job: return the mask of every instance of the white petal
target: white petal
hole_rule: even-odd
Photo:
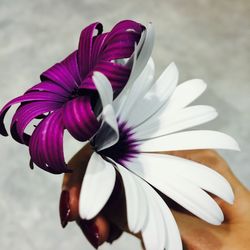
[[[134,60],[133,65],[129,79],[127,83],[123,89],[119,94],[114,101],[114,107],[116,111],[116,112],[120,112],[119,109],[122,108],[128,92],[134,83],[135,79],[139,76],[145,67],[152,53],[153,46],[154,42],[154,31],[153,27],[151,23],[150,22],[147,28],[142,34],[141,38],[137,46],[135,47],[133,59]]]
[[[170,210],[166,204],[162,199],[151,186],[149,186],[146,182],[142,183],[142,184],[148,196],[151,196],[154,201],[156,202],[159,207],[161,211],[162,219],[165,223],[166,236],[165,249],[168,250],[182,250],[182,243],[179,231],[176,223],[171,211]],[[145,228],[143,232],[144,240],[145,238],[146,247],[151,243],[147,243],[148,240],[149,242],[152,238],[152,236],[148,238],[149,228]],[[154,249],[159,249],[157,248],[151,248]]]
[[[173,216],[170,210],[161,198],[150,185],[149,185],[143,180],[119,164],[115,163],[119,172],[120,172],[123,180],[125,190],[127,207],[127,211],[128,223],[130,230],[137,227],[136,231],[131,230],[136,233],[141,229],[145,247],[148,250],[162,249],[173,250],[182,250],[182,245],[180,236],[179,231]],[[141,196],[143,193],[143,201]],[[147,211],[144,209],[148,207]],[[138,225],[138,221],[140,222]],[[139,189],[141,192],[140,194]]]
[[[95,135],[94,144],[97,151],[100,151],[112,146],[113,145],[119,140],[119,131],[117,122],[115,114],[112,106],[111,105],[107,105],[103,108],[102,115],[102,124],[101,126]]]
[[[177,68],[173,62],[167,68],[161,75],[154,85],[153,84],[149,91],[146,94],[137,104],[134,108],[128,120],[128,124],[133,127],[137,126],[146,120],[159,110],[162,105],[166,102],[173,92],[176,86],[178,79],[178,72]]]
[[[124,185],[126,198],[127,215],[128,221],[128,226],[130,230],[135,233],[142,231],[143,239],[147,250],[164,249],[166,242],[166,228],[162,217],[162,213],[160,208],[153,198],[151,193],[147,193],[147,190],[143,184],[144,181],[131,172],[124,167],[118,164],[116,164],[119,171],[122,177]],[[142,193],[144,198],[143,200],[143,204],[141,195]],[[145,211],[145,207],[149,208],[146,210],[147,214]],[[140,227],[138,224],[138,219],[140,222]],[[140,218],[143,217],[143,220]]]
[[[150,58],[146,66],[142,72],[139,76],[134,82],[127,94],[126,99],[123,104],[123,105],[119,107],[119,109],[116,114],[119,118],[120,120],[124,121],[128,120],[130,113],[133,109],[137,102],[142,98],[152,85],[153,81],[155,68],[154,67],[154,63],[152,58]]]
[[[157,167],[158,165],[163,163],[158,157],[146,156],[142,155],[131,163],[129,169],[137,174],[163,193],[200,218],[212,224],[219,225],[224,219],[223,213],[217,203],[203,190],[184,178],[178,176],[172,172],[168,172],[166,171],[165,175],[158,174],[150,168],[150,165]],[[164,166],[168,164],[168,160],[164,160]]]
[[[187,81],[177,86],[174,92],[166,106],[166,107],[163,108],[166,110],[161,110],[161,112],[171,112],[171,111],[175,112],[187,106],[193,102],[195,100],[205,91],[207,86],[205,82],[203,80],[197,79],[193,79],[188,81]]]
[[[136,60],[136,68],[135,66],[131,76],[131,81],[134,81],[141,73],[145,67],[152,53],[154,43],[155,35],[154,29],[152,23],[149,23],[146,29],[146,31],[145,38],[141,47],[139,44],[138,49],[139,49],[138,53],[138,56]]]
[[[102,157],[94,152],[91,157],[88,164],[86,172],[84,176],[80,193],[79,204],[79,214],[82,219],[91,219],[97,215],[105,205],[109,198],[113,190],[115,182],[116,177],[115,170],[112,164],[104,161]]]
[[[131,232],[136,233],[138,233],[144,226],[146,222],[148,213],[148,206],[146,197],[144,193],[144,191],[141,187],[138,181],[139,178],[129,171],[124,167],[117,163],[115,163],[119,172],[120,172],[123,182],[125,191],[127,212],[128,226]]]
[[[226,179],[221,175],[212,169],[206,166],[196,162],[178,157],[173,156],[169,155],[157,155],[157,157],[162,157],[163,159],[167,158],[169,163],[161,167],[163,171],[163,167],[166,172],[173,171],[179,176],[183,177],[203,189],[217,196],[231,204],[233,203],[234,199],[234,194],[232,189],[230,185]],[[170,161],[172,162],[170,165]]]
[[[166,244],[167,231],[164,219],[161,209],[158,205],[151,193],[147,193],[147,198],[148,202],[149,210],[148,218],[146,226],[143,228],[142,233],[143,241],[145,245],[146,250],[155,250],[157,249],[162,250],[165,248]]]
[[[102,123],[95,135],[95,144],[96,150],[100,151],[113,145],[118,141],[119,137],[119,131],[115,113],[112,106],[113,94],[112,86],[106,76],[99,72],[94,72],[93,77],[93,81],[96,87],[99,94],[102,105],[102,111],[99,117],[102,121]]]
[[[101,100],[102,104],[103,108],[104,107],[107,105],[112,103],[113,99],[113,92],[112,87],[109,81],[105,75],[99,72],[95,71],[93,74],[93,82],[95,85]]]
[[[168,134],[172,133],[192,127],[205,123],[212,120],[216,118],[218,114],[214,108],[209,106],[201,105],[196,105],[198,106],[193,106],[182,109],[174,113],[173,112],[169,114],[167,113],[160,116],[156,118],[156,117],[150,119],[144,123],[134,129],[136,133],[135,137],[139,140],[144,139],[162,136]]]
[[[181,132],[156,138],[143,141],[140,141],[141,145],[138,146],[140,151],[148,152],[167,151],[181,150],[202,149],[222,149],[239,150],[239,146],[237,142],[230,136],[220,132],[215,131],[203,130],[195,130],[193,131],[189,131]]]
[[[165,154],[142,153],[140,156],[141,162],[145,161],[149,163],[145,166],[141,166],[143,173],[147,172],[147,175],[161,176],[165,176],[170,174],[175,176],[175,178],[184,178],[192,183],[197,186],[211,193],[232,204],[234,200],[234,195],[231,187],[227,180],[222,176],[218,173],[212,169],[206,166],[196,162],[179,157],[174,156]],[[149,164],[154,162],[154,165]]]

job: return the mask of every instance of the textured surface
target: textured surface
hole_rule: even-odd
[[[158,74],[170,61],[175,61],[181,72],[181,80],[192,78],[203,78],[208,84],[208,91],[198,102],[215,105],[221,115],[215,122],[210,123],[206,127],[216,128],[226,132],[237,138],[242,149],[242,153],[228,152],[223,152],[237,176],[250,188],[249,152],[250,148],[249,144],[250,138],[249,126],[250,120],[249,112],[250,102],[250,75],[249,71],[250,57],[250,30],[249,26],[250,18],[250,1],[243,0],[235,1],[222,0],[218,1],[198,0],[187,1],[183,0],[141,1],[127,1],[83,0],[54,0],[34,1],[28,0],[18,1],[1,0],[0,7],[0,107],[9,99],[19,94],[38,81],[38,77],[41,72],[76,48],[81,29],[91,22],[98,20],[102,22],[107,30],[116,22],[122,19],[130,18],[145,23],[151,20],[154,24],[157,38],[154,53]],[[1,158],[0,179],[0,208],[1,216],[0,239],[0,249],[40,250],[61,249],[92,249],[72,222],[64,231],[60,227],[58,212],[58,199],[60,192],[61,176],[54,176],[37,169],[30,171],[28,167],[28,152],[26,148],[13,142],[10,138],[0,137],[0,154]],[[107,243],[99,249],[141,249],[138,241],[127,235],[110,247]],[[68,156],[72,155],[80,146],[67,140]]]

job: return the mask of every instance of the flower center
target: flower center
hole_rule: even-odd
[[[126,165],[126,162],[130,161],[138,155],[139,151],[137,148],[138,144],[139,144],[137,140],[134,138],[134,134],[132,128],[128,127],[125,121],[120,123],[118,120],[119,135],[119,139],[117,143],[110,147],[106,149],[97,152],[103,156],[109,157],[115,161],[122,165]]]
[[[82,89],[76,88],[71,92],[70,99],[73,99],[77,97],[82,96],[84,91]]]

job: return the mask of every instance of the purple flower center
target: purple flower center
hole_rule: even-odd
[[[134,133],[132,128],[127,126],[126,122],[119,122],[118,120],[119,135],[119,139],[117,143],[112,146],[108,148],[98,152],[100,155],[104,156],[109,157],[115,161],[122,165],[126,165],[127,164],[125,163],[130,161],[138,155],[139,151],[137,147],[139,143],[138,142],[134,137]]]
[[[71,92],[70,99],[74,99],[75,98],[83,95],[83,90],[79,89],[80,88],[76,88]]]

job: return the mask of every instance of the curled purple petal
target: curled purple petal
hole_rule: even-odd
[[[131,71],[131,68],[125,65],[121,65],[114,60],[128,58],[132,56],[135,47],[135,43],[138,43],[142,32],[146,28],[138,23],[126,19],[125,21],[119,22],[110,32],[102,34],[102,25],[99,23],[92,24],[82,31],[79,44],[78,55],[79,72],[82,78],[81,88],[91,89],[95,89],[92,79],[93,71],[100,71],[109,78],[114,90],[123,88],[127,81]],[[95,30],[99,31],[94,35]]]
[[[74,138],[80,141],[84,141],[90,139],[97,131],[101,123],[97,118],[92,108],[92,103],[98,103],[96,88],[93,83],[92,76],[94,71],[98,71],[105,75],[111,83],[114,91],[122,89],[126,83],[131,72],[131,64],[126,64],[126,59],[131,57],[145,27],[138,23],[127,20],[118,23],[110,32],[103,33],[103,28],[101,23],[97,22],[90,25],[83,30],[81,34],[78,49],[61,62],[57,63],[41,74],[41,82],[27,90],[23,95],[16,98],[7,103],[0,112],[0,134],[8,136],[4,123],[4,118],[6,113],[13,104],[20,104],[13,117],[10,130],[12,136],[15,140],[28,146],[30,151],[31,159],[30,166],[34,163],[46,171],[53,173],[60,173],[69,171],[64,160],[63,149],[63,137],[64,129],[67,129]],[[31,135],[25,133],[26,127],[31,123],[33,119],[41,119],[41,122],[36,127]]]
[[[78,61],[79,71],[82,78],[83,78],[88,74],[91,69],[90,66],[91,66],[93,41],[94,32],[96,29],[98,33],[97,36],[102,33],[103,28],[101,23],[100,23],[97,22],[90,25],[83,30],[80,36],[80,38],[78,50]]]
[[[28,145],[29,137],[30,137],[28,134],[24,133],[24,131],[28,124],[35,118],[47,112],[50,112],[61,107],[61,104],[56,102],[47,102],[36,101],[38,102],[28,103],[22,104],[17,110],[14,115],[12,119],[11,126],[11,134],[12,136],[17,142]]]
[[[58,63],[54,65],[49,69],[43,73],[42,72],[41,79],[42,81],[49,80],[50,80],[58,84],[60,84],[70,95],[71,91],[78,85],[75,82],[75,81],[71,75],[68,71],[66,67],[59,63]]]
[[[140,34],[135,33],[131,31],[130,32],[122,33],[117,34],[112,40],[109,40],[110,44],[107,46],[103,52],[101,59],[103,60],[107,60],[109,61],[124,58],[129,58],[132,54],[134,51],[134,47],[136,42],[138,42],[140,38]]]
[[[39,83],[35,85],[31,88],[26,91],[25,93],[31,92],[33,91],[37,91],[37,92],[41,91],[47,92],[54,93],[58,95],[62,96],[66,98],[68,98],[69,95],[67,91],[63,88],[61,86],[49,81],[46,81]]]
[[[95,67],[95,71],[99,71],[107,77],[108,77],[111,83],[113,90],[120,89],[126,84],[128,77],[130,73],[130,69],[122,65],[117,64],[110,62],[104,61],[100,61]],[[91,73],[83,82],[80,86],[80,88],[91,89],[96,89],[92,79],[92,71]]]
[[[62,105],[64,103],[65,99],[65,98],[54,93],[34,92],[30,92],[16,98],[12,100],[5,105],[0,112],[0,134],[4,136],[7,136],[8,134],[4,125],[4,118],[6,114],[6,113],[12,105],[19,103],[29,102],[34,101],[50,101],[57,102]]]
[[[31,157],[31,161],[35,163],[39,167],[46,171],[51,173],[58,174],[70,171],[65,162],[63,151],[63,139],[64,129],[61,110],[57,110],[52,113],[42,120],[36,128],[33,133],[30,139],[29,149]]]
[[[74,79],[77,85],[80,85],[81,83],[81,78],[79,73],[77,57],[77,51],[75,51],[65,59],[60,63],[64,64],[67,69]]]
[[[100,59],[102,55],[103,44],[108,34],[109,33],[104,33],[94,38],[93,49],[92,48],[92,53],[91,68],[95,68],[94,67],[98,62]]]
[[[109,31],[109,35],[107,39],[106,40],[105,44],[109,43],[109,40],[115,38],[113,37],[117,35],[117,33],[131,31],[136,33],[141,34],[145,27],[139,23],[136,22],[131,20],[125,20],[118,22],[112,29],[110,33]]]
[[[94,134],[98,129],[100,125],[100,123],[97,119],[92,109],[90,101],[90,97],[86,96],[82,96],[74,99],[70,101],[64,106],[63,115],[63,119],[64,125],[65,127],[74,138],[80,141],[85,141],[93,136]]]

